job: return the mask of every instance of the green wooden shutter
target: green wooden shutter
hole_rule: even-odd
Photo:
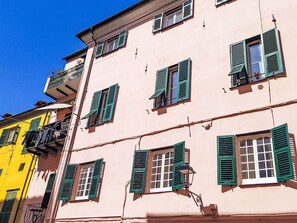
[[[277,29],[272,29],[272,30],[265,32],[262,37],[263,42],[264,54],[264,60],[266,76],[272,76],[278,74],[283,73],[283,66],[281,53],[279,36],[278,31]]]
[[[157,71],[156,78],[155,89],[155,93],[148,99],[155,99],[161,95],[163,92],[166,96],[167,95],[167,91],[168,77],[168,68],[167,68]]]
[[[193,3],[192,0],[188,0],[184,2],[183,5],[183,9],[182,16],[183,14],[183,19],[187,19],[187,18],[191,17],[193,12],[191,11],[193,11],[192,8]]]
[[[103,161],[103,159],[98,159],[100,160],[96,160],[95,162],[93,174],[91,182],[91,185],[89,195],[89,199],[92,199],[97,197],[97,194],[99,186],[100,180],[101,172]]]
[[[106,103],[104,109],[103,122],[106,122],[112,120],[113,116],[114,110],[116,99],[118,87],[118,84],[116,84],[109,87]]]
[[[180,172],[180,167],[184,165],[185,147],[185,143],[184,141],[174,145],[174,154],[173,169],[172,188],[172,190],[178,190],[183,188],[184,177]]]
[[[161,30],[162,28],[163,13],[162,13],[160,14],[159,14],[154,17],[153,26],[153,32],[155,32]]]
[[[104,42],[102,41],[103,42],[98,42],[98,44],[96,50],[96,57],[98,57],[102,55],[104,50]]]
[[[8,131],[8,129],[3,129],[0,139],[0,147],[4,145],[5,143],[6,138]]]
[[[39,128],[40,120],[41,122],[41,117],[37,117],[39,118],[36,118],[32,120],[31,119],[30,125],[28,131],[35,130]],[[22,153],[26,153],[27,151],[26,144],[25,142],[22,150]]]
[[[45,191],[41,205],[41,208],[47,208],[53,186],[56,174],[57,173],[54,173],[50,174],[46,189]]]
[[[232,86],[235,86],[244,84],[248,83],[247,72],[247,66],[246,47],[246,43],[245,41],[241,41],[241,42],[230,45],[230,52],[231,70],[229,74],[230,76],[231,74],[233,78],[232,82]]]
[[[191,61],[190,59],[186,59],[188,60],[183,61],[178,64],[179,79],[178,86],[178,101],[182,101],[190,98],[190,79],[191,65]]]
[[[118,48],[119,48],[125,45],[126,44],[127,30],[124,31],[119,34],[118,41],[117,49]]]
[[[272,138],[274,153],[275,165],[277,178],[278,182],[283,182],[281,181],[289,180],[294,178],[293,166],[292,161],[292,157],[290,147],[289,135],[288,130],[287,124],[286,124],[276,127],[271,130],[272,134]]]
[[[17,127],[16,125],[15,130],[12,141],[9,143],[16,144],[16,141],[20,131],[20,127],[18,125]]]
[[[62,183],[61,187],[60,192],[59,200],[65,201],[69,201],[71,197],[73,186],[75,178],[77,168],[77,164],[71,164],[67,165],[66,169]]]
[[[102,91],[98,91],[93,94],[93,96],[92,101],[90,109],[90,112],[81,119],[85,119],[88,118],[87,126],[91,126],[95,124],[96,123],[90,123],[90,117],[93,115],[97,116],[98,114],[98,109],[99,109],[102,96]],[[93,121],[96,122],[96,120]]]
[[[229,186],[232,185],[236,185],[237,178],[236,171],[236,160],[235,145],[234,136],[218,136],[217,139],[217,153],[218,161],[217,159],[218,171],[218,185],[225,185]]]
[[[130,193],[142,194],[145,192],[146,178],[147,168],[148,154],[148,150],[136,150],[134,154],[134,158],[133,165],[131,181],[130,186]]]

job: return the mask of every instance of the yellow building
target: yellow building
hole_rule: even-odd
[[[20,215],[22,211],[23,201],[26,195],[32,174],[36,161],[36,154],[28,153],[23,142],[27,132],[30,130],[38,129],[47,124],[50,114],[43,110],[32,109],[16,115],[5,114],[1,117],[3,118],[0,122],[0,222],[2,223],[21,222]]]

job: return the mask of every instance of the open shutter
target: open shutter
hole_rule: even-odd
[[[20,131],[20,127],[18,126],[16,126],[14,130],[12,131],[14,131],[13,134],[12,139],[10,143],[15,144]]]
[[[56,174],[57,173],[54,173],[50,174],[46,189],[45,191],[41,205],[41,208],[47,208],[53,186]]]
[[[37,118],[34,118],[36,119],[31,120],[30,124],[29,129],[26,133],[27,135],[29,131],[35,130],[39,128],[40,120],[41,122],[41,117]],[[24,144],[22,151],[22,153],[26,153],[27,152],[26,143],[27,142],[23,142],[23,146]]]
[[[102,95],[102,91],[98,91],[93,94],[93,95],[90,111],[90,112],[86,115],[81,119],[85,119],[88,118],[87,126],[90,126],[96,124],[94,123],[90,123],[90,118],[93,114],[97,116],[98,110],[99,109]],[[94,122],[96,121],[94,118]]]
[[[188,59],[184,61],[183,61],[178,64],[179,79],[178,86],[178,101],[189,99],[190,93],[190,77],[191,65],[191,61],[192,60]]]
[[[104,50],[104,42],[102,41],[103,42],[98,42],[98,44],[96,50],[96,57],[98,57],[102,55]]]
[[[61,187],[60,192],[59,200],[65,201],[69,201],[71,197],[74,181],[76,173],[77,168],[77,164],[71,164],[67,165],[66,169],[62,183]]]
[[[186,19],[192,16],[193,10],[192,11],[193,4],[192,0],[188,0],[184,2],[183,5],[183,12],[182,10],[183,19]]]
[[[161,30],[162,28],[163,13],[162,13],[160,14],[159,14],[154,17],[153,26],[153,32],[155,32]]]
[[[117,49],[118,48],[119,48],[125,45],[126,43],[127,30],[124,31],[119,34],[118,41]]]
[[[278,74],[283,73],[283,66],[281,53],[279,36],[278,31],[277,29],[272,29],[272,30],[265,32],[262,37],[264,50],[264,62],[265,66],[266,76],[270,76]]]
[[[163,92],[165,96],[166,94],[167,96],[167,92],[168,74],[168,68],[167,68],[157,71],[156,77],[155,92],[149,99],[155,99],[161,95]]]
[[[97,197],[97,194],[99,186],[100,179],[102,166],[103,162],[103,159],[98,159],[100,160],[96,160],[95,163],[93,174],[91,182],[90,192],[89,195],[89,199],[92,199]]]
[[[293,166],[292,162],[292,158],[291,154],[289,137],[287,124],[285,124],[280,126],[276,127],[271,130],[272,134],[272,138],[274,153],[275,165],[277,178],[278,182],[283,182],[281,181],[289,180],[294,178]]]
[[[241,41],[241,42],[233,44],[230,47],[230,52],[231,70],[229,74],[230,75],[232,75],[232,86],[242,85],[248,83],[247,72],[246,48],[246,44],[245,41]]]
[[[148,155],[148,150],[135,150],[134,157],[132,173],[130,188],[130,193],[142,194],[145,192],[146,178],[147,167]]]
[[[174,154],[173,171],[172,186],[172,190],[178,190],[183,188],[184,177],[183,174],[180,173],[180,167],[184,165],[185,147],[185,143],[184,141],[174,145]]]
[[[118,84],[116,84],[109,87],[109,88],[106,102],[105,107],[103,119],[103,122],[106,122],[112,120],[113,116],[114,110],[116,99],[118,87]]]
[[[226,185],[224,186],[236,185],[236,162],[235,145],[234,136],[218,136],[217,139],[217,154],[218,158],[217,162],[218,168],[218,185]]]
[[[0,147],[4,145],[5,144],[5,140],[8,132],[8,129],[3,129],[0,139]]]

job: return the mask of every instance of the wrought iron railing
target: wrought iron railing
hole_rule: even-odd
[[[48,89],[51,89],[56,87],[71,80],[75,79],[81,76],[83,71],[84,66],[84,62],[80,64],[67,70],[61,71],[56,72],[53,76],[50,77],[49,86],[48,84]]]
[[[41,203],[36,203],[38,204],[28,204],[28,206],[25,214],[23,223],[43,223],[45,215],[46,209],[42,208],[41,207]]]

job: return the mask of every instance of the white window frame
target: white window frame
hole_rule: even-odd
[[[249,83],[261,80],[265,78],[266,78],[264,64],[264,55],[262,41],[263,40],[259,39],[251,42],[247,42],[246,45],[246,47],[248,67],[247,70],[248,68],[249,79]],[[261,59],[260,73],[259,78],[254,77],[252,72],[251,69],[251,60],[250,49],[249,51],[250,46],[257,45],[255,44],[259,44]]]
[[[241,174],[241,185],[245,185],[264,184],[277,183],[276,171],[275,164],[274,154],[274,150],[272,142],[271,134],[263,134],[259,135],[251,135],[237,138],[237,145],[236,147],[238,154],[239,159],[238,164],[239,173]],[[256,140],[263,137],[269,137],[270,139],[271,150],[272,156],[274,175],[274,177],[272,177],[260,178],[259,173],[258,153],[257,147]],[[254,161],[255,165],[256,177],[255,179],[242,179],[241,157],[240,144],[240,142],[244,140],[249,140],[247,139],[252,140],[253,144],[254,154]]]
[[[89,196],[92,179],[94,170],[94,167],[95,163],[90,163],[92,164],[85,164],[80,166],[80,173],[78,179],[77,187],[76,189],[75,200],[80,200],[89,199]],[[86,171],[87,176],[88,177],[84,178],[84,182],[82,183],[80,183],[83,172],[86,168],[87,169],[87,173]],[[79,192],[83,192],[83,194],[82,196],[78,195]],[[82,188],[84,189],[79,189],[80,186],[84,187]],[[87,186],[89,186],[88,190],[87,187]],[[89,184],[88,182],[89,179]]]
[[[165,14],[165,21],[164,28],[169,27],[173,25],[182,21],[183,21],[183,7],[181,6],[172,11]],[[172,24],[168,24],[168,21],[171,16],[173,20]],[[178,13],[181,18],[179,21],[177,21],[177,17]]]
[[[168,153],[172,153],[172,157],[169,159],[172,159],[172,164],[168,167],[172,166],[172,171],[169,171],[168,173],[172,172],[172,176],[173,174],[173,168],[174,150],[172,149],[163,149],[165,150],[152,151],[152,153],[151,170],[152,172],[153,166],[154,156],[157,155],[162,155],[161,173],[161,179],[157,181],[161,182],[160,183],[160,188],[151,188],[152,178],[153,173],[151,172],[149,183],[150,183],[150,192],[154,193],[155,192],[161,192],[172,191],[172,186],[165,187],[163,186],[165,169],[165,155]],[[172,183],[172,177],[171,179],[169,178],[171,181]]]

